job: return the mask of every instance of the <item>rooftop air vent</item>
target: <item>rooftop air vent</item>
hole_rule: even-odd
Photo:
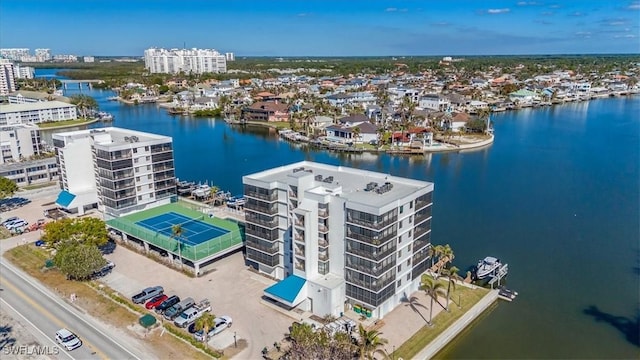
[[[365,188],[365,191],[371,191],[375,189],[378,185],[376,182],[371,182],[367,184]]]
[[[329,183],[333,182],[334,178],[333,176],[329,176],[325,178],[324,178],[323,182],[328,183]]]
[[[389,191],[393,188],[393,184],[392,184],[389,182],[384,182],[386,183],[380,186],[375,189],[376,193],[381,194],[385,193]]]
[[[304,167],[297,167],[299,168],[294,168],[293,171],[293,173],[296,173],[300,171],[304,171]]]
[[[315,181],[321,181],[323,180],[323,176],[320,174],[319,174],[314,177]]]

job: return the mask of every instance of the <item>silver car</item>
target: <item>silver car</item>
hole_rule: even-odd
[[[76,349],[82,345],[82,341],[73,333],[65,328],[62,328],[56,332],[56,342],[61,345],[69,351]]]
[[[232,318],[228,316],[223,316],[221,317],[215,318],[215,324],[213,328],[208,331],[207,336],[207,340],[216,335],[220,333],[226,329],[232,326]],[[198,330],[194,335],[195,339],[202,342],[203,340],[203,330]]]

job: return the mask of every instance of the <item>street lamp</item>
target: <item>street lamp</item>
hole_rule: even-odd
[[[236,333],[236,331],[234,331],[234,347],[237,348]]]

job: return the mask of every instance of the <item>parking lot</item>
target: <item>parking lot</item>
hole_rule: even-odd
[[[294,320],[260,303],[263,290],[274,282],[246,269],[242,253],[238,252],[220,260],[214,264],[216,270],[199,278],[191,278],[119,245],[114,252],[106,257],[117,265],[110,274],[102,278],[102,282],[129,298],[144,288],[158,285],[164,287],[164,293],[169,296],[177,295],[181,298],[191,297],[197,302],[206,298],[211,302],[211,313],[218,317],[226,315],[233,318],[233,326],[212,338],[209,342],[210,346],[220,349],[234,346],[234,332],[238,341],[244,338],[249,346],[234,358],[241,359],[257,359],[262,357],[261,351],[266,346],[273,346],[274,342],[281,340]]]

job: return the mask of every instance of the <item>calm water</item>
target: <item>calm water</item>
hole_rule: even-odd
[[[115,114],[114,126],[171,135],[174,140],[177,176],[186,180],[211,181],[221,188],[240,194],[242,175],[305,159],[373,170],[435,182],[433,243],[450,243],[456,252],[455,265],[464,269],[488,255],[497,256],[510,264],[509,285],[521,294],[514,303],[501,303],[449,346],[441,355],[447,358],[639,358],[640,354],[638,340],[640,297],[640,97],[610,99],[495,115],[496,142],[490,148],[461,154],[439,154],[423,158],[358,155],[342,156],[318,152],[309,152],[280,141],[266,130],[242,130],[230,127],[221,121],[171,117],[154,105],[129,106],[107,101],[110,91],[84,91],[99,99],[101,109]]]

